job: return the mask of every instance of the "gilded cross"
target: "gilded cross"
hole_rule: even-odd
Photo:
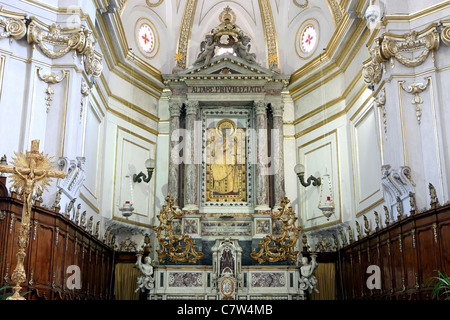
[[[15,153],[16,158],[12,158],[12,166],[4,165],[0,165],[0,172],[12,174],[12,185],[16,190],[20,190],[19,194],[23,201],[22,219],[19,233],[18,242],[19,250],[17,254],[17,264],[11,278],[15,283],[15,294],[7,299],[10,300],[26,300],[20,294],[21,289],[20,284],[26,281],[26,274],[23,263],[26,254],[25,251],[28,245],[28,238],[30,227],[30,220],[32,205],[32,196],[35,188],[40,188],[46,191],[50,178],[64,178],[66,173],[62,171],[56,171],[50,170],[53,164],[50,157],[39,152],[39,140],[32,141],[31,150],[24,153]]]

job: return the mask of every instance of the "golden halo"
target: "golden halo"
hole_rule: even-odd
[[[231,135],[229,136],[234,136],[236,132],[237,127],[234,121],[233,121],[229,119],[224,119],[220,121],[219,121],[217,125],[216,126],[216,131],[218,135],[218,136],[222,137],[222,129],[231,130]]]

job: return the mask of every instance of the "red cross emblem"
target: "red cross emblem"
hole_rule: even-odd
[[[308,34],[307,39],[304,41],[309,45],[311,45],[311,43],[314,37],[310,34]]]
[[[147,44],[150,40],[148,38],[146,33],[143,37],[142,35],[142,37],[144,41],[145,45],[147,45]]]

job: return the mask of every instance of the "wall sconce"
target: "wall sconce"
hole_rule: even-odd
[[[299,179],[301,184],[305,187],[307,187],[311,185],[311,182],[313,186],[320,186],[321,184],[321,178],[315,178],[315,177],[311,175],[307,180],[307,182],[304,181],[304,176],[305,170],[304,165],[300,164],[297,164],[294,169]]]
[[[323,185],[321,186],[320,193],[320,199],[318,207],[322,212],[325,217],[326,217],[328,221],[335,210],[335,205],[333,199],[332,189],[330,175],[325,173],[324,178],[328,178],[328,184],[329,188],[328,193],[326,193],[324,198]],[[326,201],[323,201],[325,197]]]
[[[127,218],[131,216],[133,213],[134,209],[132,205],[133,204],[128,201],[125,201],[123,207],[119,208],[119,211],[121,211],[123,216]]]
[[[139,183],[140,183],[143,181],[147,183],[149,183],[152,177],[153,172],[155,168],[155,160],[153,159],[148,159],[147,161],[146,159],[145,165],[147,169],[148,177],[146,177],[145,173],[141,172],[138,174],[134,174],[133,177],[133,181]]]

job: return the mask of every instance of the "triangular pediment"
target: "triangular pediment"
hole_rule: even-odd
[[[192,66],[189,68],[178,73],[181,76],[194,76],[219,75],[232,75],[259,76],[268,76],[272,77],[276,74],[268,69],[256,63],[250,63],[239,57],[229,54],[225,54],[214,57],[208,65],[202,65]]]
[[[215,57],[206,65],[191,66],[190,68],[182,70],[175,74],[171,74],[163,75],[164,83],[170,86],[174,85],[178,86],[185,83],[188,87],[201,81],[205,84],[218,85],[224,80],[235,81],[243,81],[255,83],[259,85],[264,85],[267,83],[273,83],[277,84],[288,85],[289,81],[289,76],[284,76],[263,67],[256,63],[250,63],[244,59],[230,54],[225,54]]]

